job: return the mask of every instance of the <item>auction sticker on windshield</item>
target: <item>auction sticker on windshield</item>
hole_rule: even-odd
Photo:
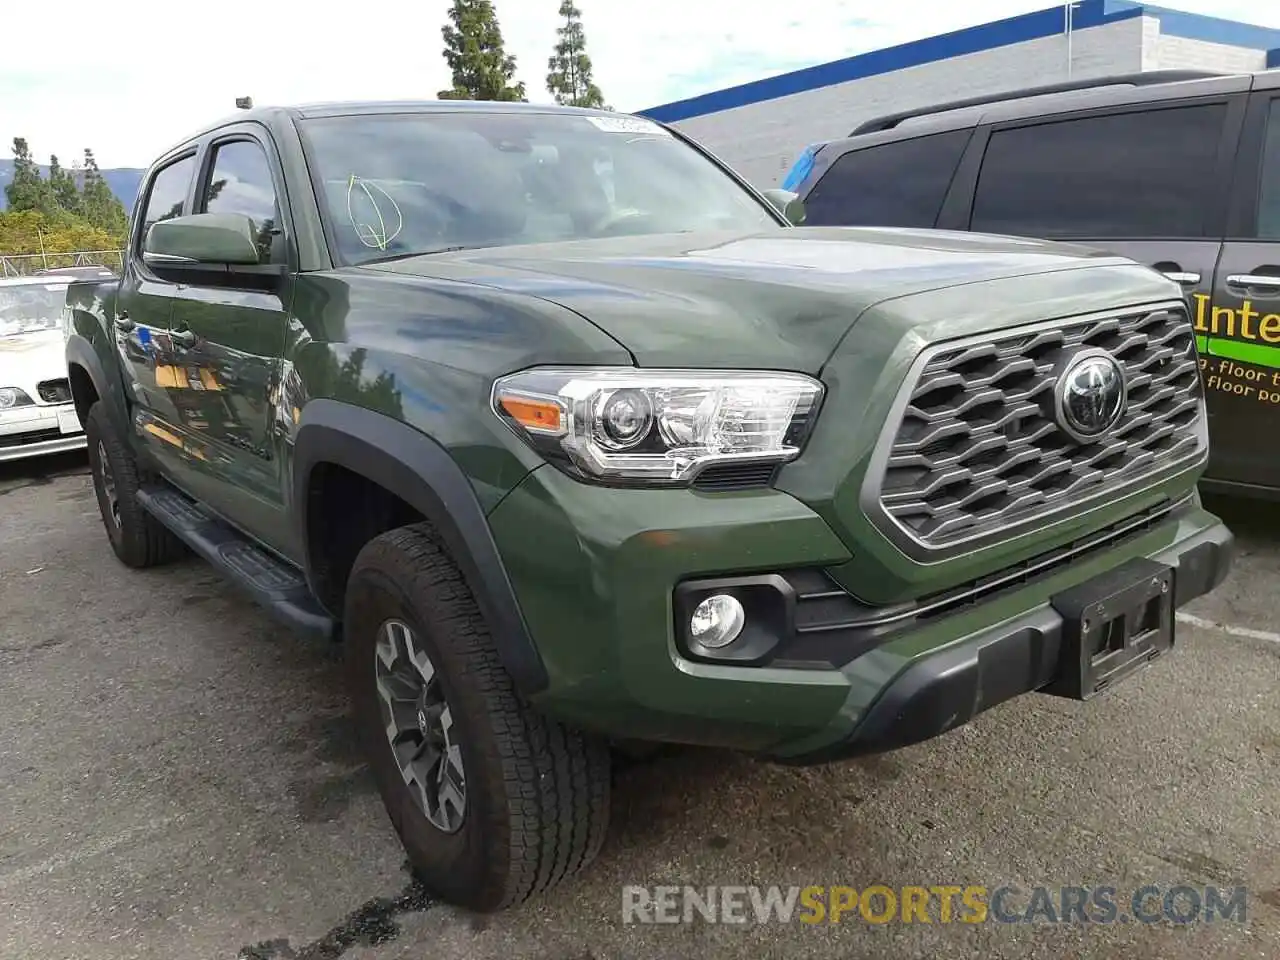
[[[641,118],[631,117],[617,117],[587,116],[587,120],[599,129],[605,132],[627,134],[641,134],[667,136],[671,135],[666,129],[655,123]]]

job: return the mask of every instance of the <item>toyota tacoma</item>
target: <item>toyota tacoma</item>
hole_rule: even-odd
[[[1176,608],[1216,587],[1229,570],[1232,536],[1196,495],[1208,448],[1193,329],[1178,285],[1127,258],[1029,240],[933,231],[804,227],[793,194],[757,191],[683,135],[637,116],[523,103],[342,103],[246,110],[179,143],[147,171],[119,281],[73,287],[66,357],[105,530],[121,562],[146,568],[194,551],[298,632],[343,643],[354,716],[387,810],[419,876],[436,895],[479,911],[503,909],[590,863],[606,835],[612,746],[632,742],[706,744],[804,765],[904,747],[947,732],[1005,700],[1031,691],[1089,700],[1173,649]]]

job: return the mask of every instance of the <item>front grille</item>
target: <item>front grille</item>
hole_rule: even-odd
[[[935,346],[920,359],[873,499],[880,514],[926,550],[935,551],[1007,533],[1012,523],[1024,524],[1104,495],[1113,496],[1158,474],[1172,473],[1203,457],[1204,449],[1199,380],[1192,328],[1184,306],[1173,304],[1124,313],[1096,315]],[[1128,386],[1128,408],[1114,429],[1096,443],[1078,444],[1059,427],[1052,408],[1056,379],[1064,361],[1084,346],[1107,349],[1125,368]]]
[[[0,448],[9,448],[55,440],[62,436],[58,428],[47,429],[16,434],[0,434]]]
[[[68,380],[65,378],[40,382],[37,386],[37,391],[41,399],[47,403],[63,403],[70,402],[72,398]]]

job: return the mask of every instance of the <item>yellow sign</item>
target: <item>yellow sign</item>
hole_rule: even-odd
[[[1280,313],[1265,313],[1255,308],[1251,300],[1244,299],[1238,307],[1214,305],[1209,294],[1192,294],[1195,305],[1195,329],[1202,381],[1207,392],[1239,397],[1270,405],[1280,405]]]
[[[1251,301],[1245,298],[1239,308],[1212,305],[1210,295],[1197,293],[1193,295],[1196,307],[1195,328],[1197,334],[1206,336],[1236,338],[1249,342],[1280,344],[1280,313],[1263,313],[1255,309]]]

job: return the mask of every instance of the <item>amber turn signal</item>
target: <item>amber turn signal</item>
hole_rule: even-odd
[[[503,410],[520,426],[532,432],[558,435],[564,433],[564,419],[561,405],[551,401],[507,395],[500,398],[499,402]]]

